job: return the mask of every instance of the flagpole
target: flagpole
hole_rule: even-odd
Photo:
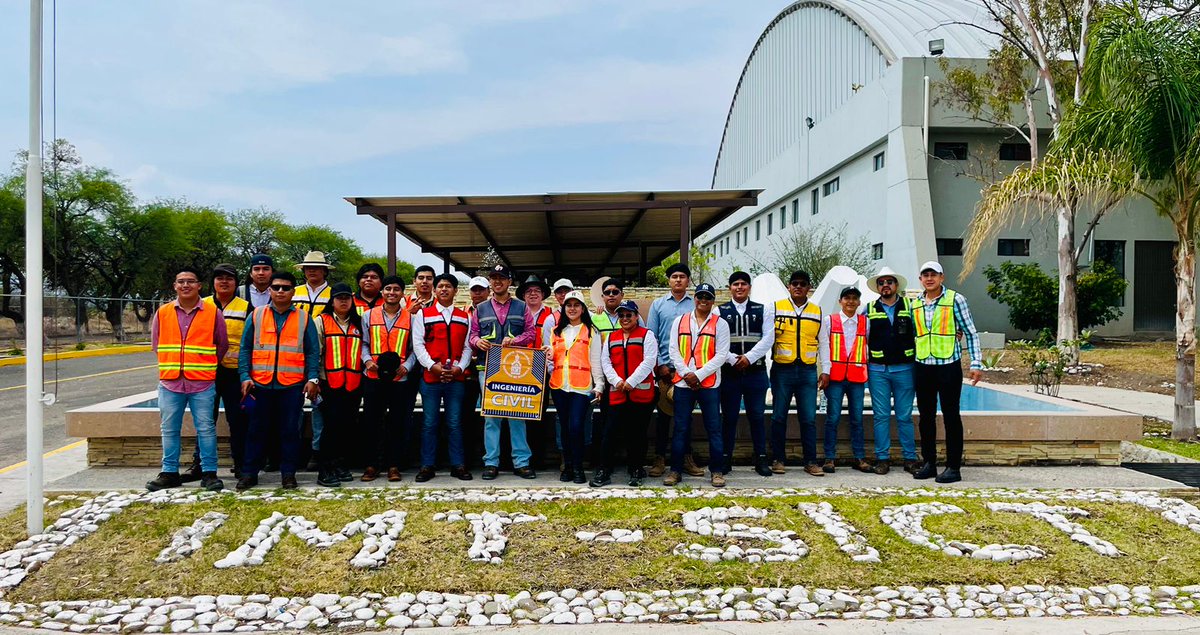
[[[29,138],[25,198],[26,213],[25,220],[26,273],[24,314],[26,330],[26,360],[25,371],[27,490],[27,531],[30,536],[44,532],[43,485],[43,403],[42,398],[43,358],[43,194],[41,129],[43,0],[30,0],[30,87]]]

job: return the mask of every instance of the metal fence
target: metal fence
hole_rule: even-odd
[[[164,300],[158,299],[118,298],[53,294],[44,295],[43,321],[47,344],[63,344],[94,342],[126,342],[147,341],[150,336],[150,319]],[[20,294],[0,294],[0,304],[5,310],[0,317],[0,341],[4,348],[23,348],[24,324],[16,318],[24,318],[24,297]]]

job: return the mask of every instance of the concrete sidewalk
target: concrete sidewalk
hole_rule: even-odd
[[[1069,385],[1065,384],[1060,387],[1059,398],[1075,401],[1153,418],[1168,422],[1174,420],[1174,396],[1099,386]],[[1035,389],[1030,385],[1011,385],[1009,386],[1033,394]],[[1196,406],[1200,411],[1200,401],[1196,401]]]

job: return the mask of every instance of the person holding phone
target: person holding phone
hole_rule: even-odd
[[[583,296],[579,291],[571,291],[565,296],[562,317],[544,338],[549,344],[552,360],[550,364],[550,386],[557,411],[563,441],[564,467],[560,475],[560,481],[582,484],[587,482],[583,467],[585,441],[585,422],[591,417],[592,407],[604,392],[605,381],[601,359],[603,339],[599,331],[594,325],[584,303]]]

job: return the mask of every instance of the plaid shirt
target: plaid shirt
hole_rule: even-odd
[[[918,360],[919,363],[931,365],[943,365],[953,363],[958,363],[962,356],[962,340],[965,339],[971,362],[969,367],[973,370],[982,369],[980,344],[976,328],[965,297],[960,293],[956,292],[953,308],[953,315],[957,332],[960,336],[955,339],[954,353],[950,359],[941,359],[933,358]],[[939,295],[930,301],[923,292],[920,297],[925,325],[932,324],[934,309],[946,290],[943,286]]]

